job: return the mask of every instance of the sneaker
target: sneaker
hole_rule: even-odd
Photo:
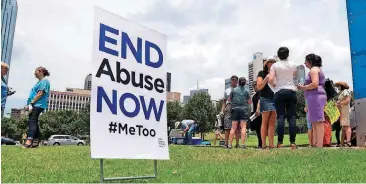
[[[248,148],[244,145],[240,146],[241,149],[245,149]]]
[[[232,145],[228,145],[227,147],[228,149],[232,149]]]
[[[283,144],[279,144],[278,143],[277,148],[282,148],[283,146]]]
[[[228,148],[228,145],[223,145],[223,148]]]
[[[240,145],[238,144],[236,144],[235,148],[240,148]]]

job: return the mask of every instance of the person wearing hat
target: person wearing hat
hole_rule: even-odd
[[[175,129],[181,129],[182,137],[184,134],[185,138],[185,144],[192,144],[192,138],[193,134],[196,130],[198,127],[198,125],[196,121],[194,120],[184,120],[180,122],[179,121],[175,123]]]
[[[229,99],[229,97],[232,91],[236,86],[237,88],[238,80],[239,79],[236,75],[232,75],[234,76],[231,76],[230,88],[227,88],[225,91],[224,98],[224,102],[222,105],[221,114],[224,114],[224,121],[225,139],[225,143],[223,147],[226,148],[228,148],[230,132],[232,127],[231,112],[232,110],[231,105]],[[239,146],[240,128],[238,128],[236,134],[235,132],[236,144],[237,142],[236,147],[237,149]]]
[[[268,83],[269,79],[269,75],[270,69],[275,62],[276,64],[276,59],[273,57],[269,57],[263,61],[263,70],[258,73],[257,82],[257,88],[259,91],[260,97],[259,102],[260,112],[262,116],[261,130],[262,148],[265,149],[267,148],[266,140],[268,134],[269,144],[269,148],[274,148],[274,138],[275,130],[276,114],[276,110],[273,98],[274,94]]]
[[[236,133],[239,126],[241,127],[241,134],[242,144],[241,148],[245,149],[246,148],[245,144],[246,132],[246,126],[249,119],[250,109],[251,100],[249,91],[245,88],[246,80],[243,76],[239,80],[239,86],[233,89],[233,90],[230,95],[229,100],[232,106],[231,118],[232,122],[232,127],[230,131],[230,143],[227,148],[232,148],[232,144],[234,135]]]
[[[342,127],[341,144],[342,147],[344,145],[344,141],[346,138],[346,143],[350,148],[351,144],[351,133],[352,133],[350,125],[350,107],[351,97],[348,84],[345,82],[338,82],[334,85],[339,88],[340,94],[338,97],[337,106],[339,108],[340,114],[340,123]]]

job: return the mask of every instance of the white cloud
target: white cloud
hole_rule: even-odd
[[[200,81],[200,87],[209,89],[210,93],[215,100],[223,95],[224,85],[224,79],[234,74],[247,77],[248,63],[252,58],[252,54],[259,51],[266,56],[275,54],[279,45],[287,45],[291,50],[291,58],[299,64],[303,63],[305,55],[312,52],[322,56],[326,75],[336,80],[344,80],[352,84],[351,70],[345,4],[342,0],[305,1],[277,0],[229,0],[225,1],[217,0],[158,0],[152,1],[148,0],[62,1],[40,1],[18,0],[18,14],[9,82],[12,87],[17,90],[17,94],[8,99],[7,109],[18,106],[25,101],[32,86],[36,81],[33,76],[33,70],[40,65],[44,66],[50,70],[51,74],[52,89],[63,90],[67,87],[83,87],[84,78],[91,70],[90,65],[91,57],[93,21],[93,6],[97,5],[111,12],[168,35],[168,68],[172,75],[172,89],[189,95],[189,89],[196,88],[196,80]]]

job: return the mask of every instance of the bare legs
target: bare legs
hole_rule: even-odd
[[[341,146],[345,145],[344,144],[344,140],[346,140],[347,144],[349,144],[351,140],[351,132],[352,134],[350,126],[342,126],[342,130],[341,141]]]
[[[262,144],[262,148],[266,148],[267,143],[266,138],[268,134],[268,136],[270,149],[274,147],[274,141],[275,127],[276,117],[276,113],[275,111],[271,111],[269,112],[263,112],[262,115],[262,123],[261,132]]]
[[[323,147],[324,131],[324,126],[323,122],[314,122],[316,123],[312,123],[313,133],[313,145],[319,148],[322,148]]]
[[[229,137],[230,141],[229,139],[230,143],[230,147],[232,145],[234,134],[236,134],[238,125],[238,121],[232,121],[232,127],[230,131],[230,136]]]
[[[246,128],[247,122],[245,121],[241,121],[240,126],[241,124],[241,133],[242,145],[244,146],[245,145],[246,133]]]
[[[309,129],[308,132],[308,136],[309,146],[314,146],[313,141],[313,133],[312,129]]]

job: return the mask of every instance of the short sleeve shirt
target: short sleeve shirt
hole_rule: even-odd
[[[238,108],[247,110],[249,107],[248,100],[249,102],[250,96],[249,91],[243,86],[239,86],[235,88],[234,88],[230,96],[231,96],[231,100],[232,108]]]
[[[268,82],[261,91],[260,89],[260,97],[268,98],[269,99],[273,99],[274,94],[270,87],[269,88]],[[261,71],[258,73],[258,77],[260,77],[264,79],[268,73],[267,74],[263,71]]]
[[[42,96],[33,106],[45,109],[48,107],[48,101],[50,89],[50,83],[48,79],[44,78],[36,83],[34,87],[32,88],[28,99],[28,104],[27,102],[28,106],[36,96],[39,91],[43,91],[43,95]]]
[[[5,105],[8,93],[8,88],[7,83],[6,83],[4,78],[2,78],[1,85],[1,108],[4,109],[5,107]]]
[[[181,129],[182,131],[188,127],[192,127],[191,126],[194,122],[194,120],[184,120],[180,123],[182,123]]]

